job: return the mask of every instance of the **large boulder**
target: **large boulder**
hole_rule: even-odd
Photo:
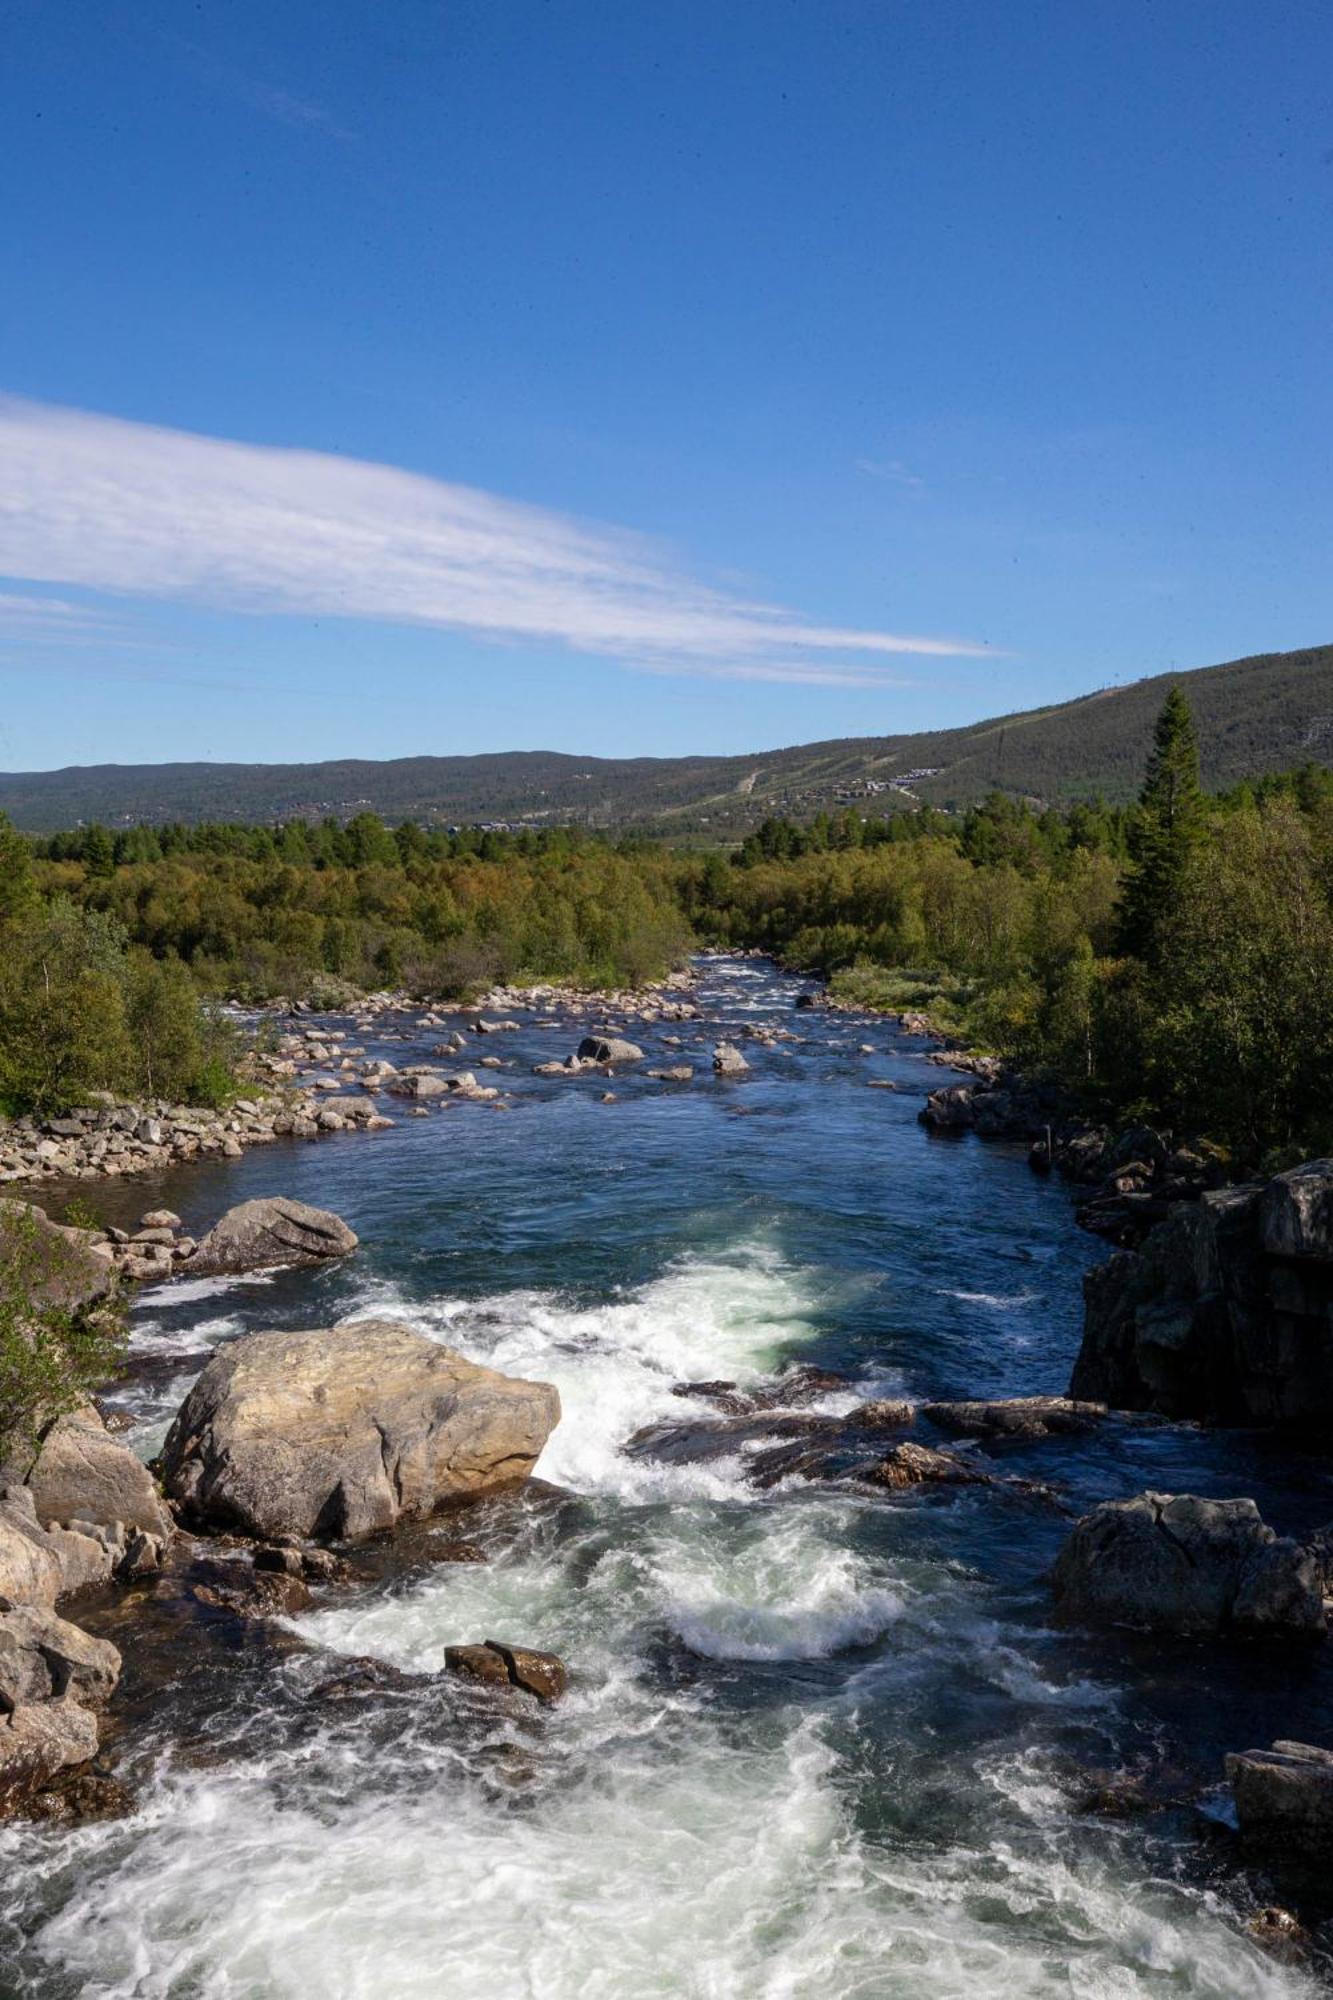
[[[596,1065],[608,1065],[642,1060],[644,1051],[627,1039],[597,1035],[588,1035],[582,1040],[576,1053],[578,1062]]]
[[[25,1479],[39,1521],[46,1526],[77,1521],[110,1527],[115,1524],[165,1539],[170,1537],[174,1525],[146,1465],[124,1444],[109,1434],[95,1408],[89,1404],[60,1418],[46,1434]]]
[[[550,1385],[513,1379],[477,1364],[396,1322],[367,1320],[315,1331],[258,1333],[229,1343],[216,1354],[179,1411],[162,1453],[168,1492],[201,1524],[233,1527],[268,1538],[289,1535],[352,1539],[391,1527],[401,1518],[427,1515],[445,1502],[520,1483],[527,1477],[560,1413],[557,1391]]]
[[[355,1233],[335,1215],[287,1197],[272,1197],[248,1201],[228,1211],[200,1242],[189,1263],[190,1275],[238,1273],[273,1267],[313,1264],[348,1254],[358,1246]]]
[[[1075,1525],[1054,1566],[1052,1582],[1057,1605],[1065,1615],[1083,1622],[1123,1624],[1160,1632],[1200,1634],[1240,1629],[1320,1634],[1327,1628],[1318,1565],[1312,1552],[1274,1534],[1250,1498],[1218,1500],[1146,1492],[1126,1501],[1102,1503]]]
[[[1198,1201],[1180,1204],[1148,1234],[1137,1251],[1126,1251],[1086,1274],[1084,1334],[1070,1385],[1070,1395],[1175,1416],[1324,1433],[1333,1419],[1333,1161],[1313,1161],[1267,1182],[1205,1192]]]
[[[750,1065],[741,1051],[734,1044],[723,1041],[715,1046],[713,1054],[713,1068],[715,1073],[721,1075],[738,1075],[748,1072]]]
[[[1312,1849],[1327,1851],[1333,1844],[1333,1750],[1281,1739],[1268,1748],[1227,1755],[1225,1771],[1232,1787],[1239,1830],[1244,1836],[1307,1853]]]

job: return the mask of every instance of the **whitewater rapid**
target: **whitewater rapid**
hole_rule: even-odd
[[[221,1757],[201,1761],[161,1743],[156,1783],[134,1818],[52,1842],[45,1892],[58,1907],[35,1927],[34,1947],[62,1992],[115,2000],[454,2000],[492,1989],[534,2000],[865,2000],[1161,1993],[1227,1997],[1292,1994],[1301,1982],[1245,1945],[1205,1896],[1144,1874],[1119,1834],[1082,1841],[1039,1755],[982,1756],[953,1775],[974,1797],[968,1836],[949,1845],[876,1839],[859,1806],[860,1714],[885,1701],[909,1704],[941,1653],[982,1692],[1095,1732],[1113,1695],[1094,1681],[1055,1682],[996,1626],[983,1586],[963,1569],[869,1548],[857,1534],[868,1503],[807,1493],[756,1498],[734,1463],[651,1467],[619,1450],[636,1427],[683,1409],[671,1385],[705,1373],[754,1378],[801,1349],[826,1282],[753,1241],[720,1258],[683,1257],[639,1291],[591,1307],[528,1291],[415,1306],[384,1282],[367,1285],[352,1311],[396,1315],[490,1363],[558,1382],[565,1414],[539,1471],[573,1496],[542,1512],[489,1564],[443,1564],[367,1594],[333,1597],[294,1625],[318,1649],[434,1675],[447,1644],[492,1635],[559,1651],[574,1667],[572,1694],[550,1715],[497,1722],[482,1745],[460,1750],[436,1703],[400,1699],[398,1719],[369,1746],[345,1726],[287,1744],[232,1717]],[[813,1674],[816,1698],[745,1699],[725,1670],[737,1666]],[[851,1677],[818,1678],[833,1656],[877,1645]],[[890,1805],[921,1747],[877,1772]],[[8,1858],[35,1836],[7,1831]]]

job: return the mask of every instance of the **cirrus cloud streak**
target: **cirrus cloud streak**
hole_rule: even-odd
[[[12,398],[0,398],[0,574],[35,582],[230,611],[347,618],[440,628],[499,640],[554,642],[646,671],[843,686],[888,685],[883,662],[891,656],[984,656],[990,649],[969,641],[833,626],[703,584],[672,564],[646,538],[417,473],[326,453],[221,440]]]

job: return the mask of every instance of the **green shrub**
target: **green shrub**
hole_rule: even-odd
[[[14,1453],[33,1449],[48,1425],[113,1376],[123,1357],[127,1335],[123,1308],[113,1296],[82,1305],[77,1302],[80,1255],[72,1241],[19,1203],[0,1206],[0,1462]]]

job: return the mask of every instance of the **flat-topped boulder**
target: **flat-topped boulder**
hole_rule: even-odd
[[[922,1406],[921,1415],[951,1435],[984,1438],[1032,1438],[1084,1432],[1097,1426],[1108,1414],[1106,1404],[1053,1396],[1033,1396],[989,1401],[973,1400],[933,1402]]]
[[[1238,1827],[1243,1836],[1303,1851],[1333,1849],[1333,1750],[1296,1741],[1278,1740],[1268,1750],[1254,1749],[1226,1756],[1226,1774],[1233,1791]]]
[[[398,1322],[370,1319],[320,1330],[260,1332],[229,1343],[217,1352],[181,1408],[163,1449],[166,1489],[193,1522],[273,1538],[288,1535],[350,1540],[390,1528],[399,1520],[428,1515],[444,1503],[519,1484],[527,1478],[559,1415],[559,1396],[552,1385],[515,1379],[470,1361]]]
[[[190,1275],[238,1273],[273,1267],[314,1264],[349,1254],[357,1247],[358,1237],[337,1215],[281,1195],[248,1201],[229,1210],[201,1240],[189,1263]]]
[[[1252,1498],[1213,1499],[1146,1492],[1127,1500],[1103,1502],[1076,1524],[1055,1563],[1051,1580],[1057,1604],[1065,1615],[1091,1623],[1111,1623],[1185,1635],[1241,1630],[1320,1634],[1326,1629],[1320,1570],[1315,1554],[1265,1525]]]

